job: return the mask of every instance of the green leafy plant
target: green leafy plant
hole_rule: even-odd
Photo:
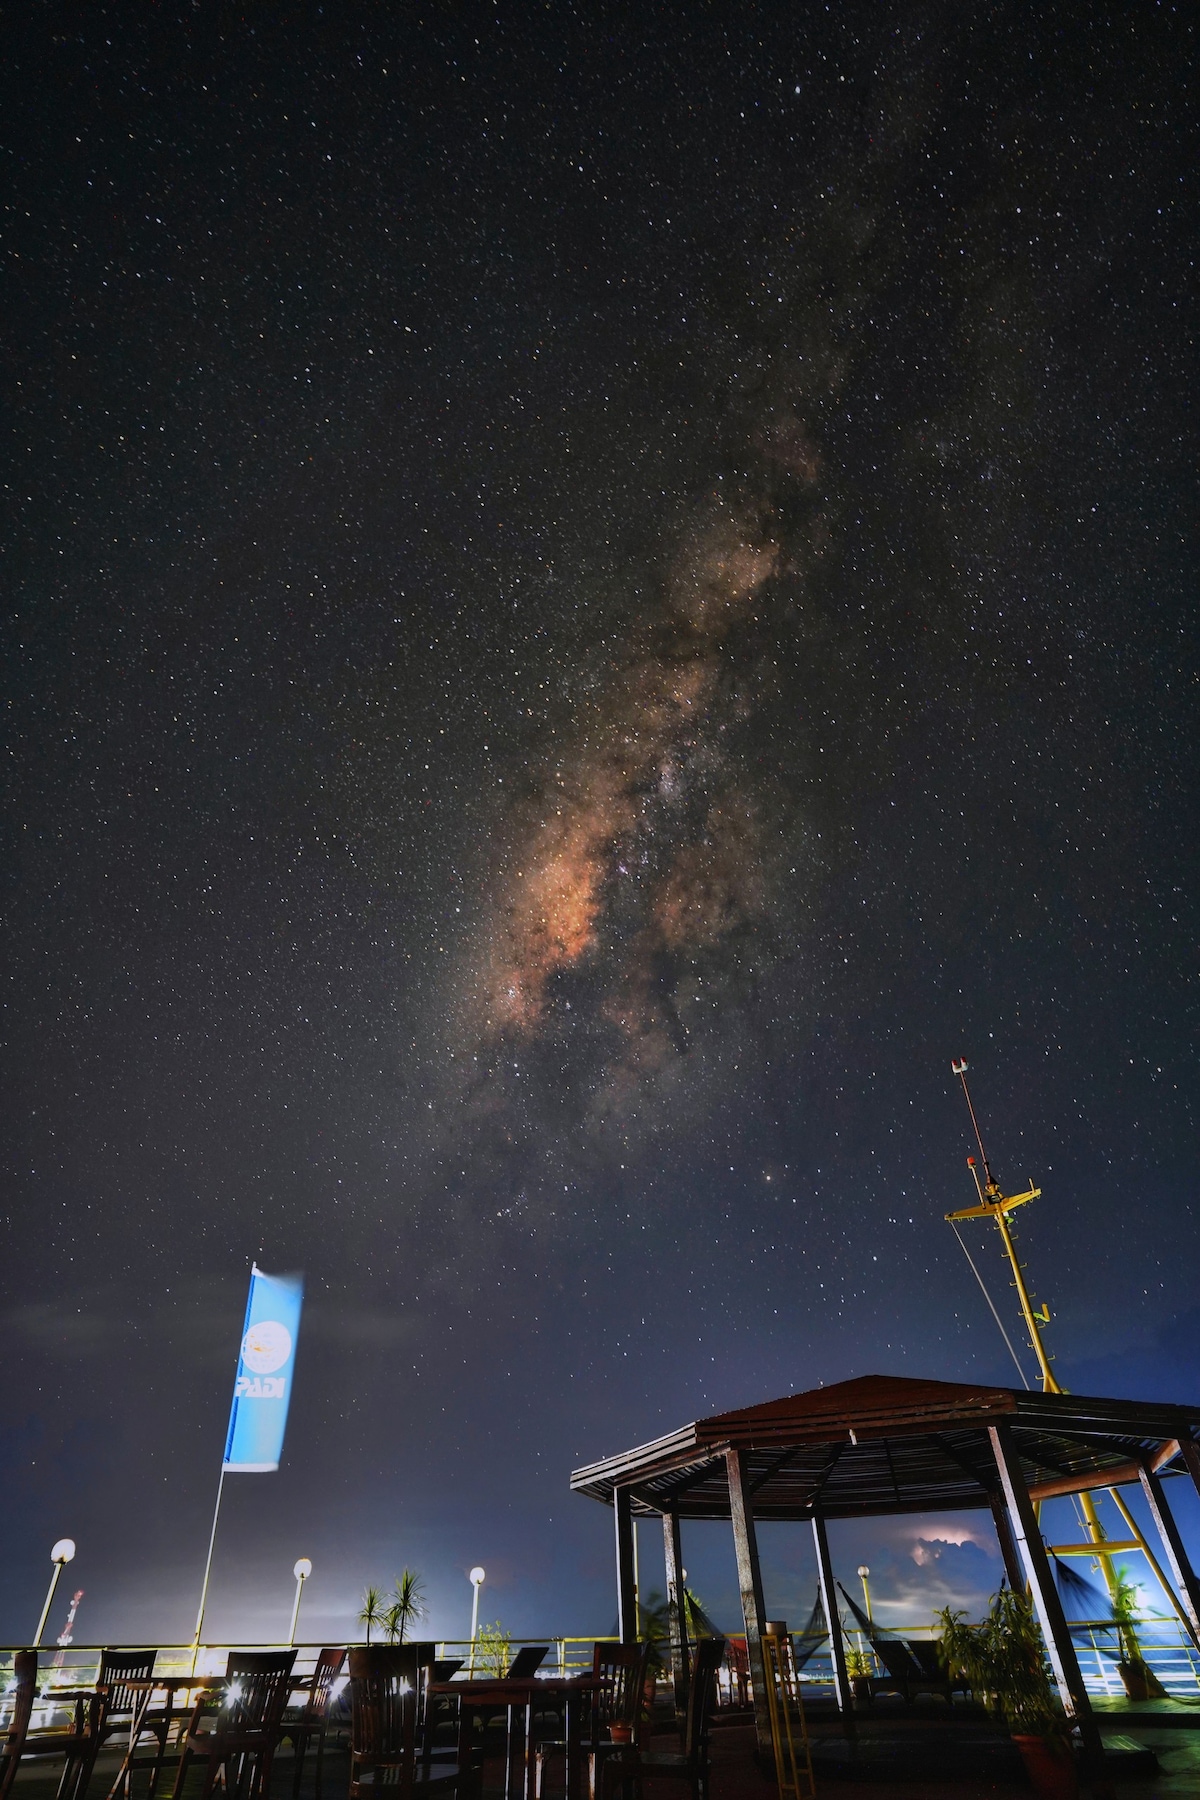
[[[1013,1735],[1053,1739],[1065,1736],[1066,1723],[1057,1698],[1042,1636],[1028,1597],[1004,1587],[992,1600],[987,1617],[981,1623],[969,1624],[964,1613],[943,1609],[935,1615],[941,1630],[940,1653],[949,1672],[963,1676],[973,1690],[1001,1714]]]
[[[669,1659],[671,1640],[669,1603],[661,1592],[654,1590],[649,1593],[644,1602],[638,1600],[639,1640],[648,1645],[647,1672],[657,1676],[665,1671]],[[688,1639],[693,1643],[700,1637],[721,1635],[705,1611],[698,1597],[689,1589],[684,1589],[683,1598]]]
[[[639,1638],[648,1648],[647,1671],[655,1676],[664,1670],[669,1652],[670,1636],[668,1605],[666,1598],[659,1592],[651,1591],[643,1604],[639,1599]]]
[[[419,1576],[406,1566],[401,1575],[395,1579],[395,1599],[386,1609],[383,1621],[388,1634],[389,1642],[404,1642],[407,1630],[418,1622],[426,1613],[425,1592]]]
[[[1129,1579],[1127,1569],[1123,1567],[1116,1571],[1116,1581],[1111,1597],[1112,1610],[1121,1644],[1123,1657],[1130,1662],[1141,1661],[1141,1649],[1136,1630],[1137,1619],[1136,1606],[1136,1585]]]
[[[858,1678],[871,1677],[874,1673],[874,1664],[871,1655],[863,1649],[851,1647],[846,1651],[846,1661],[847,1673],[851,1679]]]
[[[1111,1597],[1112,1611],[1121,1647],[1121,1659],[1118,1664],[1118,1670],[1129,1694],[1135,1698],[1165,1698],[1166,1691],[1145,1659],[1137,1632],[1138,1617],[1136,1607],[1137,1588],[1124,1566],[1116,1570],[1116,1580]]]
[[[502,1623],[498,1620],[490,1624],[484,1624],[479,1627],[473,1646],[472,1664],[476,1672],[502,1677],[506,1674],[511,1662],[511,1635],[503,1630]]]
[[[383,1605],[383,1596],[381,1590],[373,1586],[368,1586],[364,1591],[362,1599],[362,1608],[358,1616],[358,1622],[366,1627],[366,1643],[370,1645],[372,1628],[386,1628],[387,1614]]]
[[[684,1605],[688,1628],[688,1635],[693,1642],[700,1637],[713,1637],[723,1635],[706,1611],[700,1599],[691,1588],[685,1588],[684,1593]]]

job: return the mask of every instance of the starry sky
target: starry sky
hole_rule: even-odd
[[[969,1124],[949,1061],[965,1054],[999,1179],[1044,1187],[1019,1224],[1062,1381],[1076,1390],[1180,1399],[1197,1394],[1195,542],[1192,26],[1170,6],[497,4],[441,8],[38,7],[8,19],[3,81],[4,1030],[0,1641],[32,1631],[55,1536],[76,1537],[81,1641],[188,1638],[193,1623],[250,1265],[305,1271],[308,1294],[283,1468],[227,1482],[208,1621],[213,1636],[268,1639],[286,1628],[296,1556],[314,1559],[300,1635],[345,1636],[364,1584],[421,1569],[438,1636],[467,1631],[472,1563],[488,1568],[481,1611],[517,1635],[612,1628],[611,1515],[567,1490],[570,1469],[714,1411],[869,1372],[1012,1382],[1018,1378],[943,1214],[969,1202]],[[998,1584],[992,1535],[974,1516],[839,1528],[834,1558],[872,1563],[876,1605],[910,1621]],[[804,1532],[763,1532],[768,1610],[806,1616],[815,1578]],[[684,1531],[690,1579],[720,1623],[737,1623],[727,1531]],[[975,1236],[982,1269],[1012,1319],[995,1245]],[[661,1586],[661,1545],[642,1527],[642,1588]]]

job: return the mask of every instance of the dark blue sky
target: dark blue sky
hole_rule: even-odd
[[[483,1611],[517,1632],[606,1630],[614,1614],[607,1513],[566,1491],[570,1468],[710,1412],[866,1372],[1010,1380],[1011,1365],[942,1214],[966,1202],[967,1119],[948,1064],[966,1053],[1000,1178],[1042,1183],[1020,1229],[1067,1385],[1176,1399],[1196,1393],[1194,450],[1192,420],[1190,27],[1167,7],[1099,17],[1090,5],[660,9],[492,5],[427,19],[368,8],[278,16],[46,8],[11,25],[4,80],[5,1248],[0,1319],[6,1373],[0,1640],[32,1629],[54,1537],[77,1538],[83,1639],[187,1636],[194,1613],[250,1262],[307,1272],[308,1298],[284,1468],[229,1484],[208,1623],[214,1635],[268,1637],[285,1626],[295,1556],[314,1558],[305,1618],[314,1635],[346,1634],[363,1584],[420,1567],[441,1635],[467,1629],[471,1564],[489,1568]],[[991,1547],[916,1521],[845,1534],[846,1568],[866,1556],[899,1616],[999,1579]],[[736,1586],[724,1534],[698,1528],[684,1555],[709,1609],[731,1624]],[[807,1613],[813,1584],[806,1542],[770,1537],[770,1609]]]

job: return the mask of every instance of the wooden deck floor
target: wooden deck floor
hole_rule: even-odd
[[[821,1767],[817,1793],[832,1800],[1020,1800],[1031,1793],[1006,1744],[974,1709],[954,1717],[932,1704],[927,1708],[874,1709],[861,1723],[856,1753],[848,1753],[835,1715],[814,1717],[811,1728]],[[1160,1767],[1157,1775],[1127,1776],[1114,1770],[1117,1800],[1197,1800],[1200,1795],[1200,1709],[1150,1702],[1138,1708],[1104,1708],[1103,1729],[1108,1742],[1125,1736],[1153,1749]],[[763,1771],[756,1758],[753,1726],[749,1719],[723,1719],[713,1731],[712,1800],[778,1800],[774,1775]],[[17,1777],[20,1800],[53,1800],[59,1766],[26,1762]],[[347,1780],[346,1754],[333,1748],[327,1756],[323,1800],[344,1800]],[[292,1764],[286,1745],[276,1761],[271,1800],[291,1800]],[[97,1768],[88,1800],[102,1800],[117,1768],[117,1754],[107,1751]],[[963,1773],[962,1754],[985,1752],[994,1745],[998,1767],[987,1773]],[[502,1800],[503,1759],[491,1757],[485,1769],[485,1800]],[[677,1784],[659,1784],[646,1788],[647,1800],[674,1800],[688,1791]],[[306,1767],[302,1800],[315,1800],[311,1760]],[[549,1800],[559,1800],[557,1784],[550,1785]],[[906,1764],[911,1772],[906,1779],[895,1771]],[[142,1800],[144,1785],[140,1780],[134,1800]],[[160,1800],[170,1800],[168,1783]]]

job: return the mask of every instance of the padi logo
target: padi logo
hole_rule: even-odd
[[[246,1331],[242,1345],[242,1365],[257,1375],[270,1375],[287,1363],[292,1351],[292,1337],[286,1326],[276,1320],[263,1320],[251,1325]]]
[[[242,1374],[238,1377],[236,1385],[236,1398],[284,1399],[286,1380],[283,1376],[274,1377]]]
[[[286,1387],[286,1376],[273,1374],[286,1364],[292,1352],[292,1337],[286,1326],[276,1320],[262,1320],[250,1326],[243,1339],[241,1361],[244,1372],[238,1374],[235,1392],[237,1398],[284,1399]]]

